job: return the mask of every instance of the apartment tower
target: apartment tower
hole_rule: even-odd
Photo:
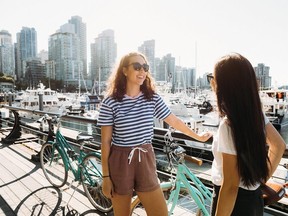
[[[1,32],[0,30],[0,72],[6,74],[4,75],[9,75],[13,77],[14,79],[15,73],[15,64],[14,51],[11,34],[7,31],[6,30],[2,30]]]
[[[16,75],[17,79],[21,79],[25,77],[26,66],[26,62],[37,58],[37,33],[35,29],[34,28],[22,27],[22,30],[18,33],[17,34],[17,42],[15,46],[16,59]]]
[[[100,93],[104,90],[106,82],[110,75],[115,65],[115,63],[117,55],[117,45],[115,42],[114,35],[114,31],[109,29],[108,29],[99,34],[97,38],[95,38],[95,42],[91,44],[91,79],[94,84],[94,89],[95,87],[96,92]]]

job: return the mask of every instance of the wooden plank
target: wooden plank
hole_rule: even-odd
[[[74,194],[73,191],[77,184],[75,182],[72,188],[68,188],[68,185],[64,186],[64,190],[57,190],[50,186],[48,182],[44,177],[43,172],[39,166],[39,163],[30,162],[28,152],[23,150],[23,144],[6,146],[0,149],[0,193],[3,198],[14,211],[19,215],[32,215],[33,211],[37,213],[41,210],[41,215],[50,215],[52,211],[56,208],[67,205],[72,193],[74,195],[69,204],[70,209],[75,209],[81,213],[91,210],[93,207],[85,196],[81,185],[76,190]],[[58,211],[54,215],[62,215],[61,209],[55,209]],[[45,203],[42,209],[41,207],[41,203]],[[58,206],[54,207],[58,202]]]

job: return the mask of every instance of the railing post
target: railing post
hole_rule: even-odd
[[[7,104],[7,93],[5,91],[4,96],[4,104]]]
[[[38,93],[39,97],[39,110],[42,111],[43,111],[43,92],[40,92]]]
[[[8,98],[9,106],[12,106],[12,93],[10,91],[8,94]]]
[[[2,143],[7,144],[13,144],[15,140],[19,138],[20,136],[21,138],[21,133],[20,120],[19,113],[17,111],[13,110],[10,111],[14,114],[14,123],[13,128],[9,134],[4,138],[1,139]]]

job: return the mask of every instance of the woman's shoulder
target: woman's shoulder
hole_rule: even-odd
[[[103,104],[112,105],[118,102],[115,100],[116,99],[111,96],[106,96],[108,97],[105,97],[102,101]]]
[[[152,98],[153,99],[157,99],[155,100],[162,99],[162,97],[160,96],[161,95],[156,92],[154,92]]]
[[[219,126],[219,130],[226,130],[230,128],[229,123],[229,121],[227,117],[223,117],[220,122]]]

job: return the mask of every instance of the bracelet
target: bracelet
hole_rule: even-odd
[[[110,177],[110,175],[105,175],[107,176],[102,176],[102,178]]]

